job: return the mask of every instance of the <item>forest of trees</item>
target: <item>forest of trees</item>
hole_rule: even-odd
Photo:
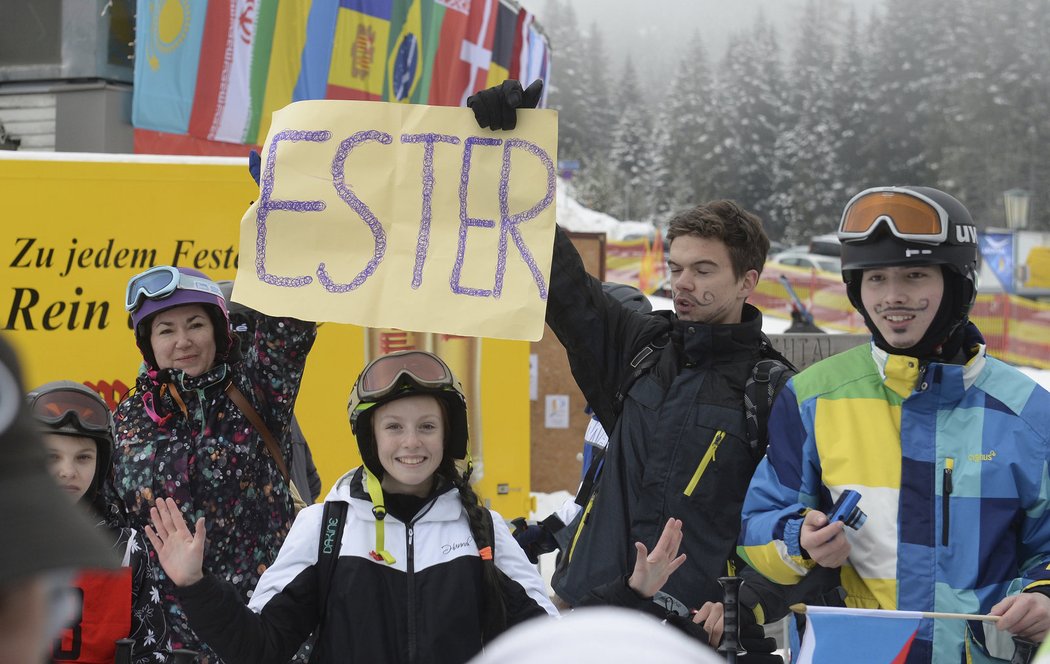
[[[1050,13],[1044,0],[886,0],[869,16],[855,16],[847,0],[808,0],[805,14],[791,24],[774,25],[760,15],[750,30],[731,36],[724,53],[708,53],[698,34],[680,46],[676,66],[667,73],[664,93],[642,96],[633,62],[613,62],[596,26],[579,26],[570,0],[550,0],[542,20],[553,50],[549,106],[559,111],[559,159],[582,163],[573,180],[577,198],[586,205],[624,219],[664,221],[671,212],[714,198],[733,198],[762,215],[771,237],[790,243],[833,230],[845,201],[864,187],[895,184],[919,184],[939,187],[962,199],[980,227],[1005,226],[1003,191],[1019,187],[1030,192],[1029,228],[1050,230]]]

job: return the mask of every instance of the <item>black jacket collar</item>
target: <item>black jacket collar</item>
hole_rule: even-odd
[[[672,339],[684,358],[686,364],[692,366],[738,361],[745,357],[752,357],[756,355],[764,339],[762,332],[762,313],[752,305],[744,303],[741,323],[727,324],[709,324],[686,321],[673,317]]]

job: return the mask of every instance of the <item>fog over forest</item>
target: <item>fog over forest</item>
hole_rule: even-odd
[[[1050,230],[1050,23],[1044,0],[957,0],[949,5],[936,0],[655,0],[644,4],[623,0],[524,0],[523,5],[538,15],[551,41],[553,56],[548,104],[559,111],[559,158],[580,162],[572,184],[581,203],[624,219],[663,221],[670,211],[713,198],[734,198],[761,214],[772,236],[791,242],[832,228],[845,201],[859,190],[875,185],[918,184],[940,187],[964,200],[980,226],[1004,226],[1003,191],[1020,188],[1031,192],[1029,227]]]

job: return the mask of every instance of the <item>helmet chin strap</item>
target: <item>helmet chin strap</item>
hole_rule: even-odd
[[[367,466],[363,466],[365,487],[373,504],[373,514],[376,519],[376,548],[368,555],[378,562],[384,562],[389,565],[395,564],[396,560],[385,548],[385,530],[384,525],[386,514],[385,501],[380,480],[369,470]]]

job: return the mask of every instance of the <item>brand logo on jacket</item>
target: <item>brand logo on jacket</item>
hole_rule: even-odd
[[[323,543],[323,552],[326,554],[331,554],[334,549],[334,544],[335,536],[338,524],[338,519],[335,517],[331,517],[325,527],[325,535]]]
[[[992,461],[996,456],[996,451],[992,449],[989,453],[985,454],[972,454],[968,456],[969,460],[973,462]]]
[[[469,539],[462,542],[458,542],[446,544],[442,545],[442,552],[445,556],[456,550],[468,547],[473,543],[473,539]]]

